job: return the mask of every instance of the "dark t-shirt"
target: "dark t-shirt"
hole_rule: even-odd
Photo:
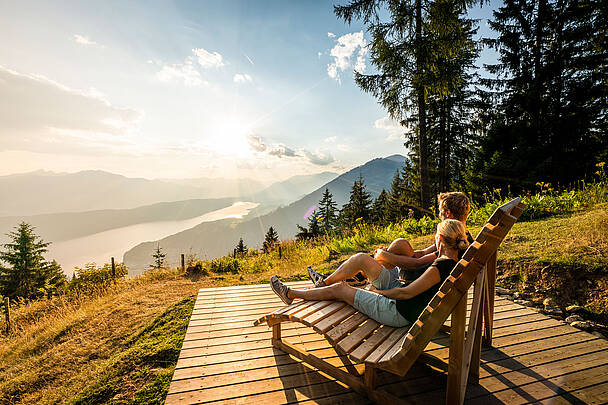
[[[405,318],[411,322],[415,322],[415,321],[437,292],[442,284],[449,275],[457,262],[452,259],[442,257],[437,259],[428,267],[433,266],[438,269],[440,276],[440,281],[427,290],[409,299],[403,300],[396,300],[396,307],[399,313]]]

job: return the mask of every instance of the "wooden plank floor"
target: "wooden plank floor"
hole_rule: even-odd
[[[271,346],[271,329],[264,325],[253,327],[253,320],[284,305],[266,285],[200,289],[166,401],[167,404],[258,404],[304,403],[309,404],[368,404],[368,400],[349,389],[341,383]],[[465,402],[473,404],[576,403],[608,403],[608,342],[497,296],[495,314],[493,348],[482,350],[479,386],[469,384]],[[424,351],[444,362],[417,363],[403,379],[382,371],[378,377],[379,385],[408,402],[429,404],[444,403],[447,374],[447,336],[440,333]],[[283,323],[283,338],[338,366],[345,367],[343,362],[322,336],[298,323]],[[304,287],[311,284],[300,282],[287,284]]]

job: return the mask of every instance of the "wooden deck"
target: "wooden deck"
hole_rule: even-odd
[[[200,290],[166,400],[167,404],[227,403],[232,404],[282,403],[331,404],[363,404],[369,401],[328,376],[271,346],[271,329],[264,325],[253,327],[253,320],[284,305],[266,285],[204,289]],[[608,403],[608,342],[497,296],[495,311],[493,348],[482,349],[479,385],[469,384],[465,402],[473,404],[574,403]],[[443,360],[416,364],[403,379],[382,371],[378,377],[379,385],[410,403],[436,404],[444,401],[447,375],[448,335],[438,334],[426,350],[427,355]],[[290,323],[283,326],[283,338],[291,343],[298,344],[314,354],[346,369],[353,366],[334,351],[321,335],[300,324]],[[311,283],[298,282],[289,285],[307,286]]]

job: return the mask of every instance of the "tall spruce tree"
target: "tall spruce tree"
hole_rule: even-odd
[[[377,225],[384,226],[390,223],[390,197],[388,193],[383,189],[379,195],[374,201],[372,205],[372,219],[373,223]]]
[[[328,188],[326,188],[318,205],[319,223],[320,228],[323,233],[327,234],[331,234],[334,230],[337,224],[337,203],[333,199],[333,195],[329,192]]]
[[[371,218],[371,206],[372,202],[370,193],[365,190],[365,187],[362,176],[360,173],[359,180],[355,180],[350,192],[349,202],[344,205],[340,213],[340,221],[343,228],[348,229],[352,228],[358,221],[368,222]]]
[[[12,241],[3,245],[4,250],[0,252],[0,294],[13,298],[21,297],[28,299],[37,298],[46,294],[52,293],[65,284],[66,278],[56,261],[48,262],[43,258],[50,243],[44,241],[34,233],[34,227],[22,221],[8,236]]]
[[[473,192],[478,184],[502,187],[511,185],[515,191],[532,188],[537,181],[565,184],[581,178],[592,170],[593,166],[608,147],[606,136],[607,74],[608,54],[596,45],[606,36],[606,31],[598,26],[605,4],[596,0],[582,2],[574,0],[505,0],[503,6],[495,11],[491,26],[498,34],[497,38],[485,40],[487,44],[498,50],[500,56],[497,64],[487,67],[494,76],[483,82],[500,97],[495,121],[485,138],[481,139],[469,181]]]

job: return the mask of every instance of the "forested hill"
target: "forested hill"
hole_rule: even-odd
[[[325,189],[329,189],[339,207],[348,201],[350,192],[354,183],[361,175],[367,190],[375,199],[383,189],[389,189],[396,172],[404,166],[405,156],[393,155],[388,157],[374,159],[343,174],[292,204],[278,209],[269,214],[253,218],[245,222],[235,223],[231,220],[203,223],[193,228],[168,237],[158,241],[167,255],[167,260],[171,263],[177,263],[180,253],[193,253],[200,257],[211,258],[228,254],[242,237],[250,247],[260,247],[264,239],[264,235],[270,226],[278,232],[280,239],[292,239],[298,231],[297,224],[306,225],[308,221],[307,217],[318,203]],[[157,242],[147,242],[139,245],[124,254],[124,262],[132,273],[139,273],[149,262]],[[255,210],[251,215],[255,215]]]

